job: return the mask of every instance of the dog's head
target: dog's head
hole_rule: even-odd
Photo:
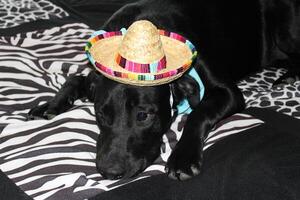
[[[159,156],[162,136],[168,129],[171,123],[171,109],[170,98],[171,92],[170,88],[174,88],[174,93],[176,93],[176,101],[189,93],[186,91],[194,87],[185,88],[188,84],[176,84],[171,87],[167,84],[153,87],[141,87],[117,83],[117,82],[108,79],[97,73],[97,76],[91,85],[91,93],[94,100],[96,120],[101,131],[97,143],[97,150],[96,163],[97,169],[105,178],[112,179],[131,177],[142,171],[154,161]]]

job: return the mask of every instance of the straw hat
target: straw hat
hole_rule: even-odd
[[[85,48],[88,58],[98,71],[107,77],[111,79],[122,83],[141,86],[151,86],[165,84],[180,77],[190,66],[197,53],[193,44],[182,36],[176,33],[159,30],[150,22],[146,20],[141,20],[133,23],[127,30],[121,29],[121,31],[111,32],[100,31],[95,33],[89,40]]]

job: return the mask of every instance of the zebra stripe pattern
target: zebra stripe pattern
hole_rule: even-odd
[[[83,24],[76,23],[53,28],[47,30],[18,34],[12,37],[0,37],[0,132],[0,169],[23,190],[36,200],[51,199],[83,199],[91,197],[101,192],[110,190],[140,179],[163,173],[165,164],[171,152],[182,133],[183,126],[187,116],[183,115],[178,116],[170,129],[163,137],[160,157],[142,173],[133,179],[125,180],[104,180],[96,170],[95,161],[96,141],[100,132],[96,124],[93,104],[82,100],[75,101],[75,106],[68,111],[55,117],[51,120],[44,120],[26,121],[26,115],[30,108],[51,99],[63,84],[68,76],[72,74],[80,74],[87,75],[91,69],[86,65],[88,62],[83,48],[89,36],[93,31]],[[264,122],[245,114],[236,114],[219,123],[211,133],[206,141],[205,149],[224,137],[259,125]]]

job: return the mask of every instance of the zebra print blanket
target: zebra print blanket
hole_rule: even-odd
[[[161,156],[139,176],[129,180],[104,180],[96,170],[95,163],[95,152],[96,140],[100,132],[95,122],[93,105],[83,100],[77,100],[73,108],[51,120],[26,121],[26,115],[30,108],[51,99],[65,81],[70,74],[81,74],[86,75],[91,70],[87,65],[87,60],[83,50],[86,40],[93,31],[87,25],[75,23],[44,30],[18,34],[12,37],[0,37],[0,139],[0,169],[24,191],[30,196],[36,199],[85,199],[93,196],[101,192],[110,190],[140,179],[154,175],[164,173],[164,165],[172,149],[180,137],[182,129],[186,116],[178,116],[168,132],[163,137],[163,143],[161,149]],[[232,116],[219,123],[209,135],[204,148],[208,148],[222,138],[262,124],[263,122],[247,114],[240,113]]]

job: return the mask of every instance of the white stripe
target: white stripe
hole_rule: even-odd
[[[222,134],[222,135],[225,139],[225,137],[233,134],[239,133],[246,130],[253,128],[260,125],[261,124],[254,124],[253,126],[238,130],[229,132],[226,132],[226,134]],[[209,148],[210,147],[215,144],[215,143],[213,139],[210,139],[206,141],[206,143],[210,142],[212,143],[206,144],[205,143],[203,150],[205,150]]]
[[[85,185],[81,186],[77,186],[73,191],[74,193],[89,189],[96,189],[105,190],[105,191],[109,190],[105,185],[101,184],[100,184],[98,182],[90,179],[88,179],[87,183]],[[94,183],[98,183],[97,185],[92,186]]]
[[[20,34],[18,34],[14,37],[10,37],[10,40],[11,44],[15,46],[19,43],[20,39],[21,39]]]
[[[81,23],[72,23],[70,24],[66,24],[60,27],[62,29],[67,29],[74,28],[74,26],[77,27],[75,26],[79,26],[83,28],[83,31],[90,32],[92,33],[93,31],[89,28],[90,27],[85,24]]]
[[[86,76],[92,71],[92,69],[87,67],[88,68],[85,68],[82,72],[83,75]],[[87,59],[86,61],[86,65],[88,63]]]
[[[95,144],[93,143],[88,142],[84,141],[74,141],[76,142],[71,142],[67,144],[59,144],[43,146],[39,146],[35,147],[25,150],[22,151],[18,153],[13,154],[5,158],[5,160],[9,160],[27,153],[32,152],[39,150],[46,149],[54,148],[65,147],[63,148],[70,147],[75,147],[81,145],[88,145],[94,147],[95,147]],[[96,158],[94,153],[91,152],[90,156],[94,159]]]
[[[24,100],[5,100],[1,101],[1,104],[4,105],[8,105],[23,104],[30,103],[34,101],[36,99],[40,97],[50,97],[56,95],[53,93],[41,93],[37,94],[33,94],[29,96],[34,96],[30,99]],[[6,96],[0,95],[0,99],[1,97],[3,98],[7,98]],[[14,99],[18,99],[15,97],[19,95],[17,94],[15,95],[11,95],[14,96]],[[22,98],[21,96],[20,98]]]
[[[170,144],[166,135],[164,133],[163,137],[163,141],[165,145],[165,152],[161,152],[160,157],[161,155],[162,160],[166,162],[168,159],[172,151],[171,146],[170,148]]]
[[[0,92],[8,91],[12,89],[18,89],[26,91],[38,91],[38,89],[34,87],[22,85],[21,85],[17,83],[11,81],[13,80],[8,80],[10,81],[0,81],[0,86],[4,87],[1,90],[0,88]],[[1,73],[0,76],[1,78]]]
[[[22,186],[20,185],[26,184],[39,179],[42,178],[49,176],[53,176],[64,175],[70,174],[73,172],[64,172],[62,173],[56,173],[52,174],[40,175],[32,176],[28,178],[21,180],[23,181],[16,182],[17,187],[18,186]]]
[[[164,168],[165,170],[165,166],[161,165],[153,164],[151,165],[144,170],[144,172],[146,172],[156,170],[163,172],[165,171]]]
[[[88,159],[95,160],[92,158],[95,158],[95,153],[90,152],[86,152],[82,151],[83,152],[64,152],[50,153],[46,153],[41,155],[28,157],[29,158],[20,158],[12,160],[2,164],[1,167],[2,171],[7,172],[11,171],[24,166],[31,163],[31,162],[45,160],[45,161],[50,159],[61,158],[61,159],[74,158],[78,160],[83,159]]]
[[[43,53],[43,51],[46,54],[50,53],[46,51],[51,51],[56,50],[62,52],[66,52],[61,50],[65,48],[75,49],[75,50],[79,48],[83,50],[83,46],[85,45],[85,41],[82,41],[82,43],[72,44],[73,43],[69,44],[63,44],[65,45],[59,44],[51,45],[44,47],[39,48],[34,51],[37,53]],[[78,49],[76,52],[78,53]]]
[[[23,51],[13,51],[9,52],[5,51],[1,51],[0,54],[0,58],[4,60],[5,59],[21,60],[26,58],[27,59],[36,60],[36,57],[29,55],[31,54],[26,53]],[[14,47],[10,48],[7,48],[5,49],[12,50],[14,49]],[[1,48],[2,50],[2,45]]]
[[[51,37],[51,40],[47,40],[35,39],[28,37],[24,38],[23,42],[21,46],[21,47],[28,48],[28,49],[33,48],[39,45],[49,45],[47,46],[54,45],[59,45],[67,42],[71,44],[72,43],[82,43],[82,46],[84,46],[87,39],[83,38],[71,38],[67,40],[60,40],[60,36],[55,37]],[[32,52],[32,54],[36,56],[39,55],[44,55],[46,54],[41,54],[36,52]],[[52,55],[58,55],[53,52],[49,52],[51,56]],[[68,51],[71,52],[72,52],[72,50]],[[75,52],[78,53],[78,50]],[[59,39],[56,39],[57,38]]]
[[[229,129],[243,127],[252,125],[253,124],[262,123],[264,122],[258,119],[255,119],[251,118],[253,119],[248,119],[236,120],[230,121],[224,124],[215,130],[209,133],[207,138],[213,137],[212,136],[220,131],[223,131]],[[217,134],[216,139],[218,136]]]
[[[180,116],[179,114],[176,118],[175,122],[173,122],[170,128],[170,129],[176,133],[176,140],[179,141],[182,135],[183,131],[183,129],[180,131],[177,130],[178,126],[178,124],[182,121],[182,117],[184,116],[182,113]]]
[[[36,65],[35,63],[30,60],[22,58],[14,57],[13,60],[8,60],[11,58],[9,57],[1,57],[0,64],[2,66],[7,66],[11,68],[14,68],[21,72],[23,72],[23,74],[27,73],[29,75],[27,76],[32,75],[32,77],[42,77],[42,73],[43,73]],[[1,77],[8,78],[18,78],[12,75],[17,74],[15,73],[9,73],[1,72]],[[29,66],[34,66],[36,70],[34,70]],[[39,73],[35,71],[39,71],[41,73]],[[7,76],[10,74],[11,74],[11,76]],[[45,80],[41,81],[44,82],[44,81]],[[36,82],[39,83],[41,82]],[[21,69],[23,70],[20,70]]]
[[[47,29],[44,31],[43,32],[41,35],[49,35],[50,37],[54,37],[52,35],[60,31],[61,28],[59,27],[52,27],[54,28]]]
[[[13,119],[6,119],[11,117],[13,116],[3,116],[1,117],[0,118],[0,123],[10,124],[13,123],[17,123],[22,122],[25,120]],[[1,137],[1,133],[0,135]]]
[[[54,167],[60,165],[71,165],[95,167],[95,163],[94,162],[82,161],[81,160],[65,159],[66,160],[56,161],[49,163],[42,164],[20,172],[13,174],[7,175],[12,179],[17,178],[21,176],[28,175],[33,172],[44,168],[50,167]]]
[[[145,178],[150,177],[150,175],[146,175],[148,176],[141,176],[136,178],[131,181],[129,181],[123,184],[120,184],[116,186],[108,188],[108,190],[112,190],[116,188],[120,187],[124,185],[129,184],[134,182]]]
[[[218,139],[223,138],[226,136],[231,135],[235,133],[241,132],[248,129],[255,127],[261,124],[262,123],[256,123],[258,124],[253,124],[249,127],[246,127],[244,128],[231,131],[227,131],[221,134],[219,134],[213,137],[209,138],[205,141],[206,143],[211,142],[212,142]]]
[[[14,79],[23,80],[31,80],[38,83],[42,85],[46,85],[46,83],[44,79],[42,78],[30,75],[27,73],[13,73],[1,72],[1,77],[13,77]],[[0,64],[1,66],[1,61]],[[22,65],[25,66],[27,65]]]
[[[33,102],[37,98],[45,96],[50,97],[55,95],[55,93],[47,92],[44,93],[40,92],[39,93],[35,93],[31,94],[27,93],[27,94],[18,93],[14,94],[4,95],[0,94],[0,98],[10,98],[14,100],[1,101],[1,105],[2,104],[6,105],[11,102],[20,104],[21,103]],[[31,98],[27,100],[17,100],[20,98]],[[26,90],[23,91],[26,92]]]
[[[74,173],[72,174],[66,175],[58,177],[52,180],[47,182],[40,187],[32,190],[28,190],[25,192],[29,195],[32,195],[40,192],[43,191],[52,190],[50,191],[45,193],[36,197],[35,196],[35,200],[42,199],[49,197],[58,191],[69,187],[73,186],[76,181],[82,176],[86,176],[85,175],[84,173]]]
[[[95,173],[97,174],[93,174],[87,175],[87,178],[90,179],[102,177],[99,173]]]
[[[94,132],[95,132],[95,125],[91,125],[86,123],[78,122],[67,122],[56,126],[55,126],[45,129],[35,132],[29,135],[21,136],[18,137],[17,135],[13,138],[1,143],[0,145],[0,149],[8,146],[17,145],[21,144],[40,134],[55,130],[62,127],[71,129],[75,127],[80,127],[80,129],[87,130]],[[95,140],[91,138],[88,135],[75,133],[75,132],[66,131],[66,132],[61,133],[57,133],[59,134],[65,139],[71,139],[73,138],[80,139],[92,142]],[[5,134],[4,131],[0,136],[0,138],[4,138]],[[8,131],[6,127],[5,132]],[[70,136],[65,135],[68,133]],[[51,137],[52,136],[48,136],[47,138]],[[51,135],[53,136],[57,135],[56,133],[55,135]],[[39,120],[35,121],[38,122]]]

